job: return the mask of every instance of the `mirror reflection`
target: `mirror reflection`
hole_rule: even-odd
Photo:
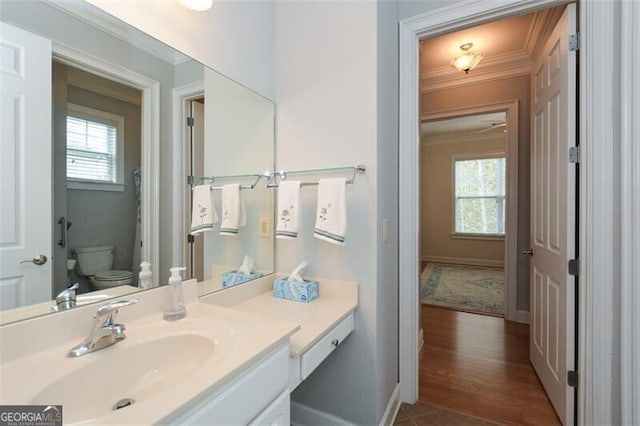
[[[244,218],[235,235],[221,235],[221,220],[206,231],[191,236],[194,186],[199,182],[218,188],[248,185],[256,176],[273,169],[274,103],[86,3],[47,3],[35,1],[3,2],[0,13],[2,60],[0,87],[2,91],[2,179],[0,249],[0,324],[117,296],[167,282],[169,266],[188,266],[186,277],[201,280],[201,294],[221,289],[225,273],[236,271],[248,256],[256,275],[273,272],[273,193],[260,182],[251,190],[238,190]],[[211,205],[222,219],[224,215],[221,190],[211,190]],[[149,261],[152,281],[139,284],[140,263]]]

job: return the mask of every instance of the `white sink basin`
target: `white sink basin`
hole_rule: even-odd
[[[212,339],[200,335],[176,334],[136,344],[115,348],[98,358],[91,357],[92,353],[85,356],[88,362],[50,384],[41,392],[36,395],[30,403],[41,405],[60,404],[64,406],[65,421],[72,422],[94,419],[112,411],[118,402],[128,399],[134,404],[173,387],[177,384],[190,378],[213,355],[216,344]]]
[[[178,411],[183,410],[225,385],[262,353],[278,342],[282,342],[298,329],[297,325],[271,320],[204,303],[195,302],[187,305],[187,318],[172,322],[163,321],[161,312],[128,321],[125,308],[117,319],[126,325],[126,339],[107,348],[75,358],[66,357],[67,352],[81,340],[76,331],[73,338],[66,337],[64,331],[58,332],[59,345],[47,346],[14,359],[5,361],[0,366],[0,405],[63,405],[63,423],[114,424],[145,424],[160,423]],[[0,337],[5,336],[2,345],[19,345],[31,336],[37,336],[39,326],[54,319],[43,318],[32,323],[18,323],[0,328]],[[113,406],[125,399],[135,400],[132,404],[116,410]],[[90,316],[87,315],[87,333],[90,328]]]

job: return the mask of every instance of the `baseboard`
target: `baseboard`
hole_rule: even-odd
[[[399,382],[394,389],[389,400],[382,418],[380,422],[380,426],[391,426],[394,422],[401,403],[399,397],[400,387]]]
[[[423,328],[420,328],[418,336],[418,349],[419,347],[418,353],[420,353],[424,345],[424,332]]]
[[[294,401],[291,401],[291,426],[313,426],[317,425],[338,426],[355,426],[355,425],[345,420],[331,414],[320,411]]]
[[[522,323],[529,324],[530,322],[530,312],[528,311],[522,310],[518,310],[517,313],[516,320],[518,323]]]
[[[458,264],[479,266],[498,267],[504,267],[504,261],[500,260],[481,259],[473,258],[460,258],[456,257],[436,256],[423,256],[421,261],[430,262],[441,263]]]

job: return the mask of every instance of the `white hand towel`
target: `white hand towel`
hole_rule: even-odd
[[[218,221],[218,217],[214,207],[210,185],[199,185],[194,188],[193,192],[192,219],[190,232],[192,235],[212,230],[215,223]]]
[[[334,178],[330,179],[319,179],[316,221],[314,231],[314,236],[319,239],[338,245],[344,245],[345,241],[347,226],[346,203],[346,179],[342,178]]]
[[[285,181],[279,183],[278,192],[278,200],[276,238],[281,239],[295,239],[298,235],[298,223],[300,215],[300,181]]]
[[[240,222],[241,211],[240,194],[240,188],[238,184],[230,184],[222,186],[222,217],[220,233],[222,235],[228,235],[230,236],[237,235]]]

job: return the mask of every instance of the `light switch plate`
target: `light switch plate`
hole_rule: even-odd
[[[271,236],[271,221],[269,217],[260,217],[259,220],[259,236],[262,238],[270,238]]]
[[[389,236],[389,220],[388,218],[384,218],[382,224],[382,242],[384,243],[388,242]]]

